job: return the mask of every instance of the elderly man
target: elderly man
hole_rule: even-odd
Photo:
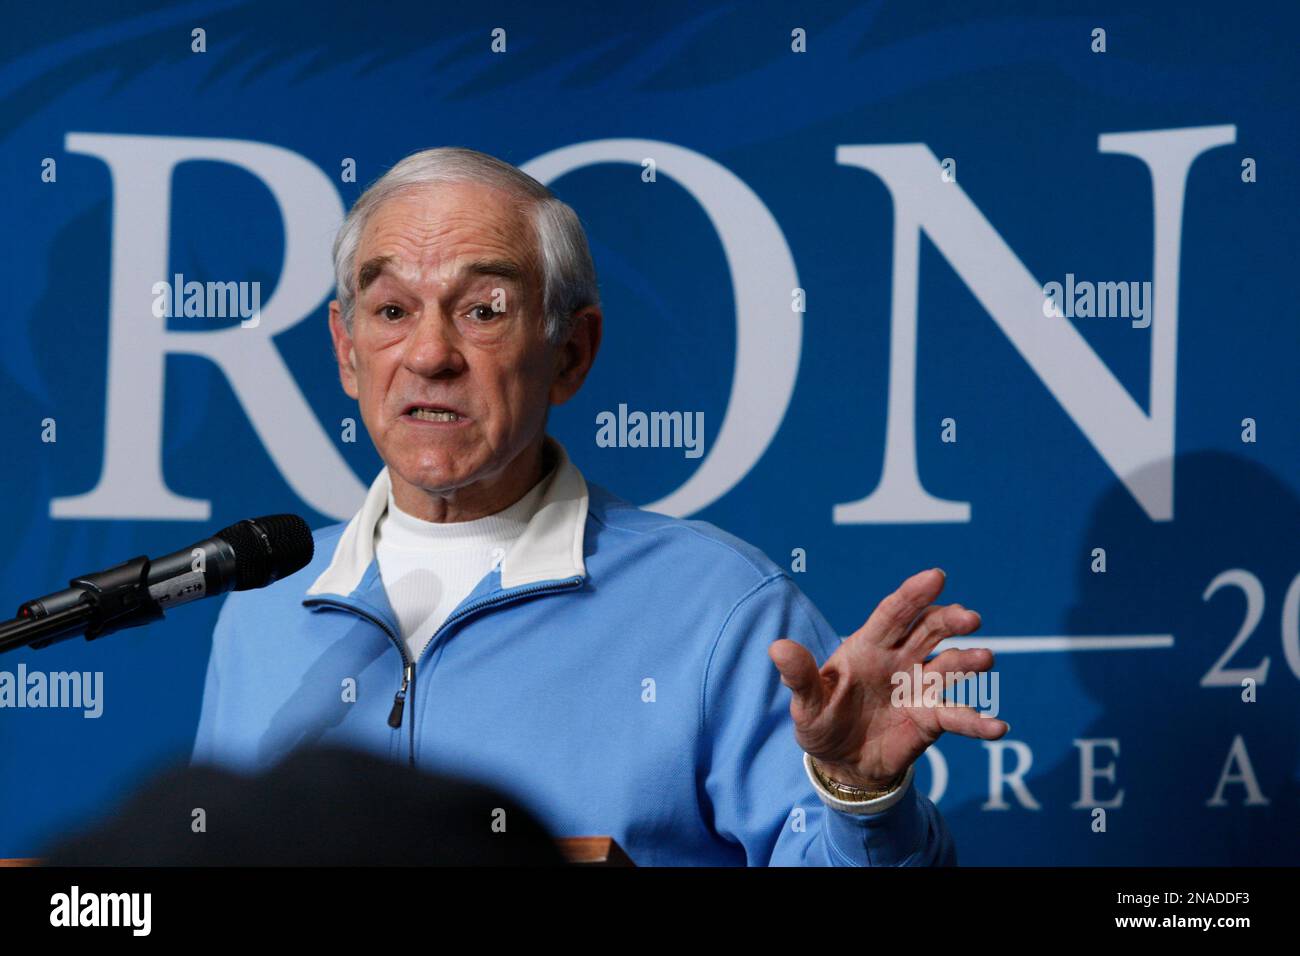
[[[638,864],[906,865],[956,862],[941,814],[913,785],[913,763],[944,731],[995,740],[1009,728],[968,708],[893,700],[892,675],[912,673],[944,637],[973,632],[980,616],[957,605],[934,605],[945,579],[937,568],[905,580],[844,643],[786,573],[755,548],[709,524],[645,512],[585,478],[546,430],[549,408],[576,395],[596,357],[603,327],[594,269],[577,215],[545,187],[509,164],[468,149],[441,148],[410,155],[369,188],[351,210],[334,244],[338,299],[330,304],[330,327],[343,388],[355,400],[384,466],[352,521],[318,531],[313,563],[269,588],[230,595],[216,625],[194,760],[257,769],[308,743],[342,744],[482,781],[518,796],[558,835],[611,834]],[[925,674],[988,670],[993,654],[978,650],[948,650],[923,665]]]

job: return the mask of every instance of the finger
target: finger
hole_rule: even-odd
[[[982,620],[978,613],[959,604],[943,606],[934,605],[922,612],[909,633],[904,646],[907,653],[919,657],[926,656],[947,636],[969,634],[981,626]]]
[[[994,654],[989,648],[949,648],[925,663],[923,673],[937,672],[942,673],[976,673],[989,670],[994,664]]]
[[[794,641],[782,638],[772,643],[768,650],[769,656],[779,671],[783,684],[792,690],[793,695],[792,708],[805,720],[815,718],[821,711],[824,705],[825,691],[819,669],[813,656],[805,647]]]
[[[1009,723],[996,718],[982,716],[980,712],[969,706],[941,706],[932,709],[943,731],[973,738],[989,740],[1002,738],[1010,729]]]
[[[916,574],[905,580],[897,590],[883,599],[854,637],[861,635],[883,647],[894,647],[905,637],[918,614],[935,600],[944,587],[945,575],[941,569],[933,568]]]

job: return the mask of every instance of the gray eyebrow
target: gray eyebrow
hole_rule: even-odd
[[[514,262],[507,260],[497,259],[493,260],[477,260],[468,264],[463,271],[475,275],[495,276],[508,279],[522,284],[524,277],[523,270]]]
[[[473,260],[460,271],[469,275],[495,276],[523,284],[524,273],[520,266],[509,260],[501,259]],[[358,291],[363,291],[381,276],[394,261],[393,256],[379,256],[368,260],[361,265],[358,274]]]

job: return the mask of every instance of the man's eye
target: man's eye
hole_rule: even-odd
[[[469,315],[481,321],[491,320],[499,314],[490,305],[484,304],[480,304],[471,308]]]
[[[387,319],[394,320],[400,319],[406,315],[405,310],[398,306],[389,304],[381,307],[380,314]]]

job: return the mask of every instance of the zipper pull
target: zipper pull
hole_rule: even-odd
[[[396,729],[400,728],[402,724],[404,706],[407,690],[413,674],[414,664],[407,664],[404,669],[402,683],[395,697],[387,722],[390,727]]]

